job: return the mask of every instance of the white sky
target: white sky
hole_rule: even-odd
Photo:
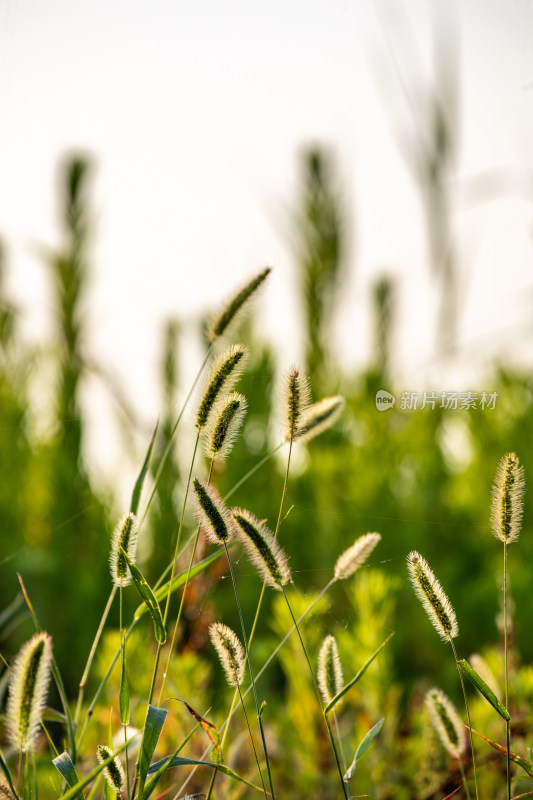
[[[413,121],[391,60],[391,48],[417,108],[420,89],[432,76],[430,12],[440,6],[438,0],[391,2],[375,0],[205,0],[197,2],[175,0],[0,0],[0,233],[9,248],[10,288],[19,305],[26,335],[46,340],[52,327],[48,276],[36,253],[39,244],[58,244],[56,194],[58,160],[67,151],[89,151],[96,159],[92,201],[96,223],[87,350],[114,372],[143,419],[150,424],[158,412],[157,375],[161,320],[171,314],[187,319],[212,307],[246,276],[268,262],[276,271],[258,310],[260,326],[283,347],[288,363],[298,357],[301,345],[295,332],[295,269],[285,230],[295,198],[300,146],[315,142],[330,146],[337,155],[340,181],[354,227],[344,302],[338,323],[339,349],[344,363],[363,363],[369,344],[369,283],[384,266],[401,280],[397,346],[405,388],[416,390],[440,363],[434,352],[437,303],[429,277],[419,193],[399,152],[395,132],[412,132]],[[525,0],[464,0],[458,7],[460,42],[451,55],[461,70],[461,152],[458,187],[469,175],[501,167],[512,168],[516,184],[524,185],[533,154],[533,5]],[[454,223],[466,274],[460,328],[462,369],[477,371],[492,353],[512,353],[516,359],[530,353],[533,209],[524,191],[473,208],[458,201]],[[93,418],[99,416],[101,395],[92,407]]]

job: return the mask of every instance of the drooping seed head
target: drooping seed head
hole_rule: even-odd
[[[343,680],[342,669],[338,653],[337,641],[333,635],[329,635],[324,638],[319,654],[318,663],[318,683],[323,700],[326,705],[330,702],[343,687]]]
[[[375,533],[368,533],[358,538],[351,547],[344,551],[338,558],[335,566],[334,575],[334,580],[344,580],[351,576],[364,563],[381,539],[381,534]]]
[[[243,683],[245,668],[245,655],[243,647],[237,635],[227,626],[219,622],[215,622],[209,626],[209,633],[211,641],[217,652],[226,676],[227,681],[230,686],[239,686]]]
[[[9,688],[9,697],[7,703],[7,730],[12,745],[20,752],[27,752],[33,749],[38,735],[41,716],[44,708],[49,684],[52,655],[52,645],[51,638],[45,631],[35,634],[21,649],[13,665]]]
[[[432,688],[426,693],[425,702],[430,714],[431,720],[443,746],[452,758],[460,758],[466,750],[466,739],[463,725],[458,715],[454,706],[447,696],[440,689]]]
[[[243,422],[246,413],[247,405],[246,398],[241,394],[235,392],[222,398],[215,408],[205,434],[205,452],[208,458],[221,462],[225,460],[230,453]]]
[[[224,393],[230,391],[237,382],[243,371],[247,359],[248,351],[243,345],[238,344],[232,346],[221,354],[215,359],[200,388],[195,419],[195,425],[198,431],[202,431],[208,423],[217,402]]]
[[[458,635],[458,626],[455,612],[440,584],[424,558],[417,551],[412,551],[408,557],[408,567],[412,584],[415,592],[421,601],[431,621],[441,638],[446,641],[450,641]]]
[[[224,545],[233,537],[235,530],[235,524],[231,513],[215,488],[196,478],[192,481],[195,497],[195,516],[207,539],[213,544]]]
[[[508,453],[501,460],[498,467],[492,492],[491,513],[491,524],[494,535],[503,542],[508,544],[517,540],[520,532],[523,512],[524,478],[524,468],[520,466],[518,457],[513,453]]]
[[[209,325],[207,334],[210,342],[214,342],[219,337],[228,332],[228,330],[236,321],[271,271],[271,267],[266,267],[256,275],[241,288],[235,292],[232,296],[213,317]]]
[[[291,581],[291,575],[286,556],[271,532],[264,523],[260,522],[253,514],[245,509],[234,509],[232,513],[237,524],[236,534],[244,547],[250,560],[257,568],[262,578],[269,586],[279,590],[287,583]]]
[[[103,770],[105,778],[110,788],[118,793],[122,792],[126,785],[126,778],[123,766],[118,757],[115,757]],[[113,751],[108,747],[100,744],[97,748],[97,757],[100,764],[104,762],[109,758],[113,756]]]
[[[114,585],[118,587],[123,587],[128,585],[131,581],[131,576],[128,564],[121,550],[124,550],[132,561],[135,563],[138,534],[138,521],[137,516],[130,512],[119,522],[115,528],[112,538],[110,557],[110,561],[111,573]]]
[[[308,379],[302,373],[298,366],[292,365],[284,376],[283,383],[283,411],[285,419],[285,441],[293,441],[297,435],[298,430],[302,421],[302,417],[309,405],[310,399],[310,391]]]
[[[339,416],[345,404],[345,399],[339,395],[325,398],[317,402],[312,404],[302,413],[298,429],[295,434],[294,438],[301,442],[308,441],[317,436],[332,426]]]

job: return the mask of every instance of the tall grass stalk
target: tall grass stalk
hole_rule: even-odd
[[[450,641],[461,685],[467,717],[472,758],[472,763],[473,769],[476,798],[479,798],[478,790],[477,777],[476,762],[475,753],[469,707],[464,681],[460,667],[459,667],[457,654],[453,639],[450,639]],[[468,794],[467,784],[465,782],[465,786]]]

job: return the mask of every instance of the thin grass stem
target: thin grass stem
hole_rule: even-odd
[[[463,695],[467,717],[472,756],[472,761],[474,777],[474,781],[477,800],[479,800],[475,754],[472,730],[469,707],[465,687],[461,669],[459,667],[457,654],[453,639],[450,638],[450,642],[455,660]],[[465,784],[466,791],[468,792],[467,784]]]
[[[507,592],[507,541],[504,541],[504,574],[503,597],[504,625],[504,667],[505,699],[505,707],[509,709],[508,686],[508,615]],[[506,763],[507,775],[507,786],[508,800],[511,800],[511,770],[510,747],[510,721],[506,721],[506,729],[507,751]]]
[[[338,753],[327,714],[325,713],[318,684],[297,622],[286,594],[284,587],[280,587],[282,592],[295,627],[304,653],[311,676],[321,711],[325,720],[329,735],[344,794],[344,797],[348,800],[348,797]]]
[[[88,678],[97,647],[113,602],[117,588],[114,584],[112,589],[105,608],[96,634],[92,644],[91,648],[79,686],[79,690],[74,720],[75,725],[78,724],[83,702],[85,686]]]

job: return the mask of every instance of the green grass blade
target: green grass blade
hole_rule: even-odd
[[[216,764],[212,762],[196,760],[177,756],[173,756],[168,764],[167,768],[190,765],[197,766],[206,766],[213,769],[217,768],[219,772],[222,772],[237,781],[245,784],[250,787],[255,789],[260,792],[264,792],[262,788],[250,782],[236,773],[228,767],[223,764]],[[149,774],[156,772],[162,768],[170,759],[166,758],[159,761],[152,765],[149,770]],[[146,793],[143,800],[146,800]]]
[[[121,724],[126,726],[129,722],[130,712],[130,702],[129,687],[126,666],[126,649],[124,645],[121,650],[121,673],[119,697]]]
[[[16,800],[19,800],[19,796],[15,790],[10,771],[4,758],[2,753],[0,753],[0,767],[14,796]]]
[[[199,562],[193,566],[190,572],[190,579],[191,579],[209,567],[225,552],[224,549],[218,549],[215,553]],[[171,592],[184,585],[187,579],[188,570],[184,570],[173,578],[171,588]],[[158,603],[166,598],[169,588],[169,583],[167,582],[157,589],[154,593],[155,598]],[[144,602],[135,610],[134,619],[139,620],[148,610],[147,606]]]
[[[465,659],[461,659],[457,663],[464,674],[499,714],[505,721],[510,721],[510,717],[509,713],[503,704],[498,699],[494,693],[481,677]]]
[[[139,784],[138,793],[139,799],[143,797],[145,782],[153,755],[167,715],[167,710],[149,705],[147,710],[144,727],[139,759]]]
[[[369,730],[357,748],[354,758],[344,777],[344,781],[348,781],[353,777],[355,770],[357,764],[368,751],[372,745],[374,740],[379,733],[384,723],[384,718],[382,718]]]
[[[54,758],[52,762],[64,779],[69,787],[76,786],[79,782],[79,778],[77,774],[73,763],[68,753],[66,751]],[[75,795],[79,800],[83,800],[84,796],[81,790]]]
[[[332,710],[344,695],[357,683],[380,652],[387,644],[394,634],[393,631],[380,645],[372,655],[367,660],[352,679],[337,693],[327,705],[324,710],[325,715]]]
[[[100,774],[106,766],[110,764],[114,758],[118,755],[137,738],[138,734],[136,734],[117,749],[112,756],[96,766],[86,777],[82,779],[74,786],[68,789],[58,800],[74,800],[80,792]]]
[[[159,420],[158,420],[155,426],[149,446],[140,472],[133,489],[130,507],[130,512],[137,515],[141,495],[144,482],[148,469],[157,431],[158,430]]]
[[[157,640],[162,644],[166,641],[166,632],[158,602],[152,590],[143,575],[122,547],[120,548],[122,553],[128,564],[132,577],[133,581],[151,616],[153,621]]]
[[[531,777],[533,777],[533,763],[522,758],[512,751],[509,754],[511,760],[518,765]],[[480,738],[487,743],[497,752],[503,756],[507,757],[507,748],[504,746],[488,738],[472,728],[472,733],[476,734]]]

